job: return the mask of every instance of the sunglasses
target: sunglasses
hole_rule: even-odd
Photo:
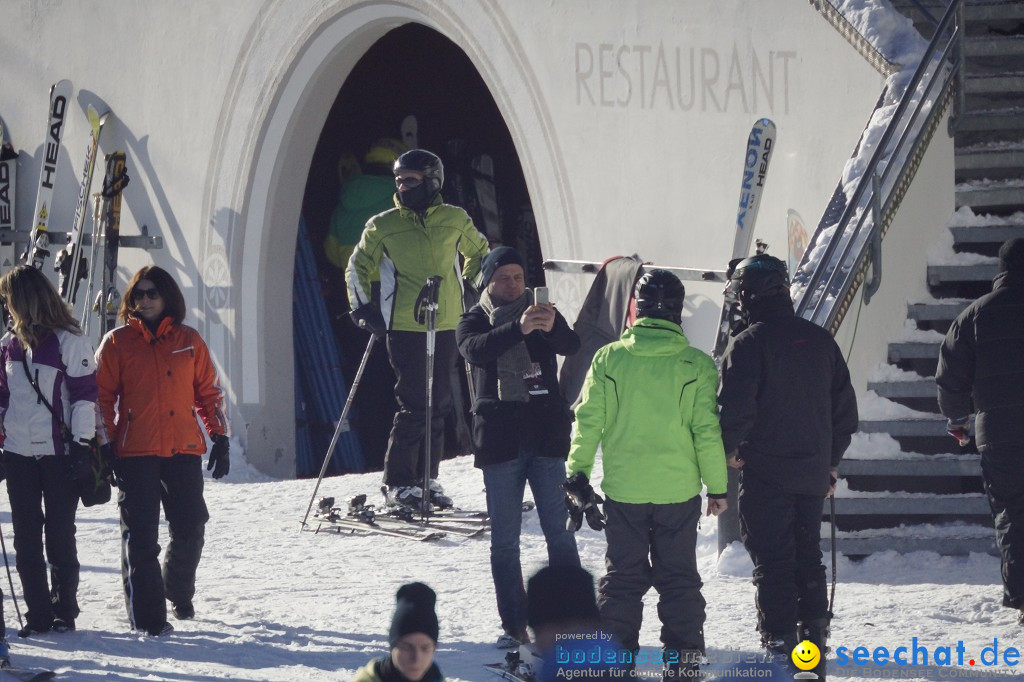
[[[408,188],[413,188],[418,186],[422,184],[423,180],[418,178],[412,177],[396,177],[395,180],[396,187],[404,186]]]
[[[142,300],[147,297],[151,300],[156,300],[160,298],[160,293],[157,288],[141,289],[137,288],[133,290],[132,295],[133,300],[137,302]]]

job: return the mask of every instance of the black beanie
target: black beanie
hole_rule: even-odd
[[[492,250],[483,258],[481,266],[481,282],[479,286],[480,291],[483,291],[489,283],[494,273],[499,267],[510,264],[515,264],[519,265],[525,269],[524,261],[520,255],[514,248],[506,246],[499,246]]]
[[[599,621],[600,617],[595,597],[593,576],[582,567],[553,565],[542,568],[528,581],[527,592],[527,623],[532,628],[555,623]]]
[[[1024,273],[1024,238],[1018,237],[1007,240],[999,249],[999,272],[1019,272]]]
[[[393,648],[403,636],[414,633],[424,633],[437,643],[439,632],[438,620],[434,610],[436,602],[436,594],[431,588],[422,583],[417,582],[404,585],[397,592],[397,603],[389,634],[389,645]]]

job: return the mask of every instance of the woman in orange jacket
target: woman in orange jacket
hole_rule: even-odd
[[[177,619],[194,618],[195,577],[204,542],[204,528],[209,516],[203,496],[202,454],[206,451],[206,438],[196,418],[201,419],[213,442],[208,465],[216,479],[229,473],[228,429],[222,410],[222,391],[207,348],[198,332],[182,323],[186,306],[180,289],[169,273],[155,265],[139,269],[130,282],[119,314],[124,325],[106,334],[97,353],[99,401],[103,422],[115,458],[122,536],[122,572],[128,615],[132,628],[158,637],[174,630],[167,620],[167,599]],[[170,529],[162,574],[159,562],[158,528],[161,501]]]

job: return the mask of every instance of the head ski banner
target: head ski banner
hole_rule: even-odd
[[[57,172],[60,147],[68,111],[68,103],[72,93],[72,83],[68,80],[62,80],[51,87],[49,110],[34,213],[34,223],[29,248],[24,259],[38,269],[42,269],[42,264],[49,255],[49,238],[47,230],[53,193],[53,188]]]
[[[16,262],[17,255],[12,233],[16,230],[16,183],[18,154],[15,150],[11,141],[9,130],[0,118],[0,273],[4,273],[14,266]]]

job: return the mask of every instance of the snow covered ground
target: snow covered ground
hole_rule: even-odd
[[[349,680],[353,671],[371,657],[384,653],[396,588],[407,581],[422,580],[436,588],[441,629],[438,661],[450,681],[483,681],[491,677],[480,666],[504,656],[491,645],[499,632],[489,571],[487,539],[445,539],[432,544],[375,536],[358,537],[300,532],[300,522],[313,490],[314,481],[270,481],[250,471],[237,454],[230,478],[207,482],[206,497],[212,515],[199,574],[195,621],[177,622],[174,634],[160,640],[136,635],[128,629],[119,576],[119,536],[115,504],[80,511],[78,523],[79,554],[83,567],[77,632],[18,639],[9,594],[4,604],[14,663],[28,667],[50,667],[66,680]],[[929,666],[829,665],[832,679],[899,675],[900,679],[929,680],[1024,675],[1024,665],[982,668],[978,656],[998,638],[999,650],[1024,644],[1024,630],[1014,624],[1014,612],[1001,607],[998,559],[983,554],[958,559],[925,553],[902,556],[890,551],[856,563],[839,559],[833,646],[895,649],[916,642],[929,650]],[[708,518],[701,523],[698,552],[708,610],[706,633],[710,653],[722,656],[757,652],[749,560],[737,544],[717,559],[716,521]],[[442,464],[442,479],[461,507],[483,507],[482,478],[467,456]],[[361,492],[373,493],[379,483],[379,473],[325,479],[319,492],[342,501]],[[524,567],[528,576],[543,564],[546,552],[535,514],[526,517],[523,540]],[[603,567],[604,536],[584,527],[577,538],[584,565],[598,577]],[[653,593],[648,596],[641,642],[650,654],[657,650],[659,629]],[[963,667],[934,665],[935,648],[956,647],[961,640],[966,651]],[[9,511],[0,512],[8,551],[13,553]]]

